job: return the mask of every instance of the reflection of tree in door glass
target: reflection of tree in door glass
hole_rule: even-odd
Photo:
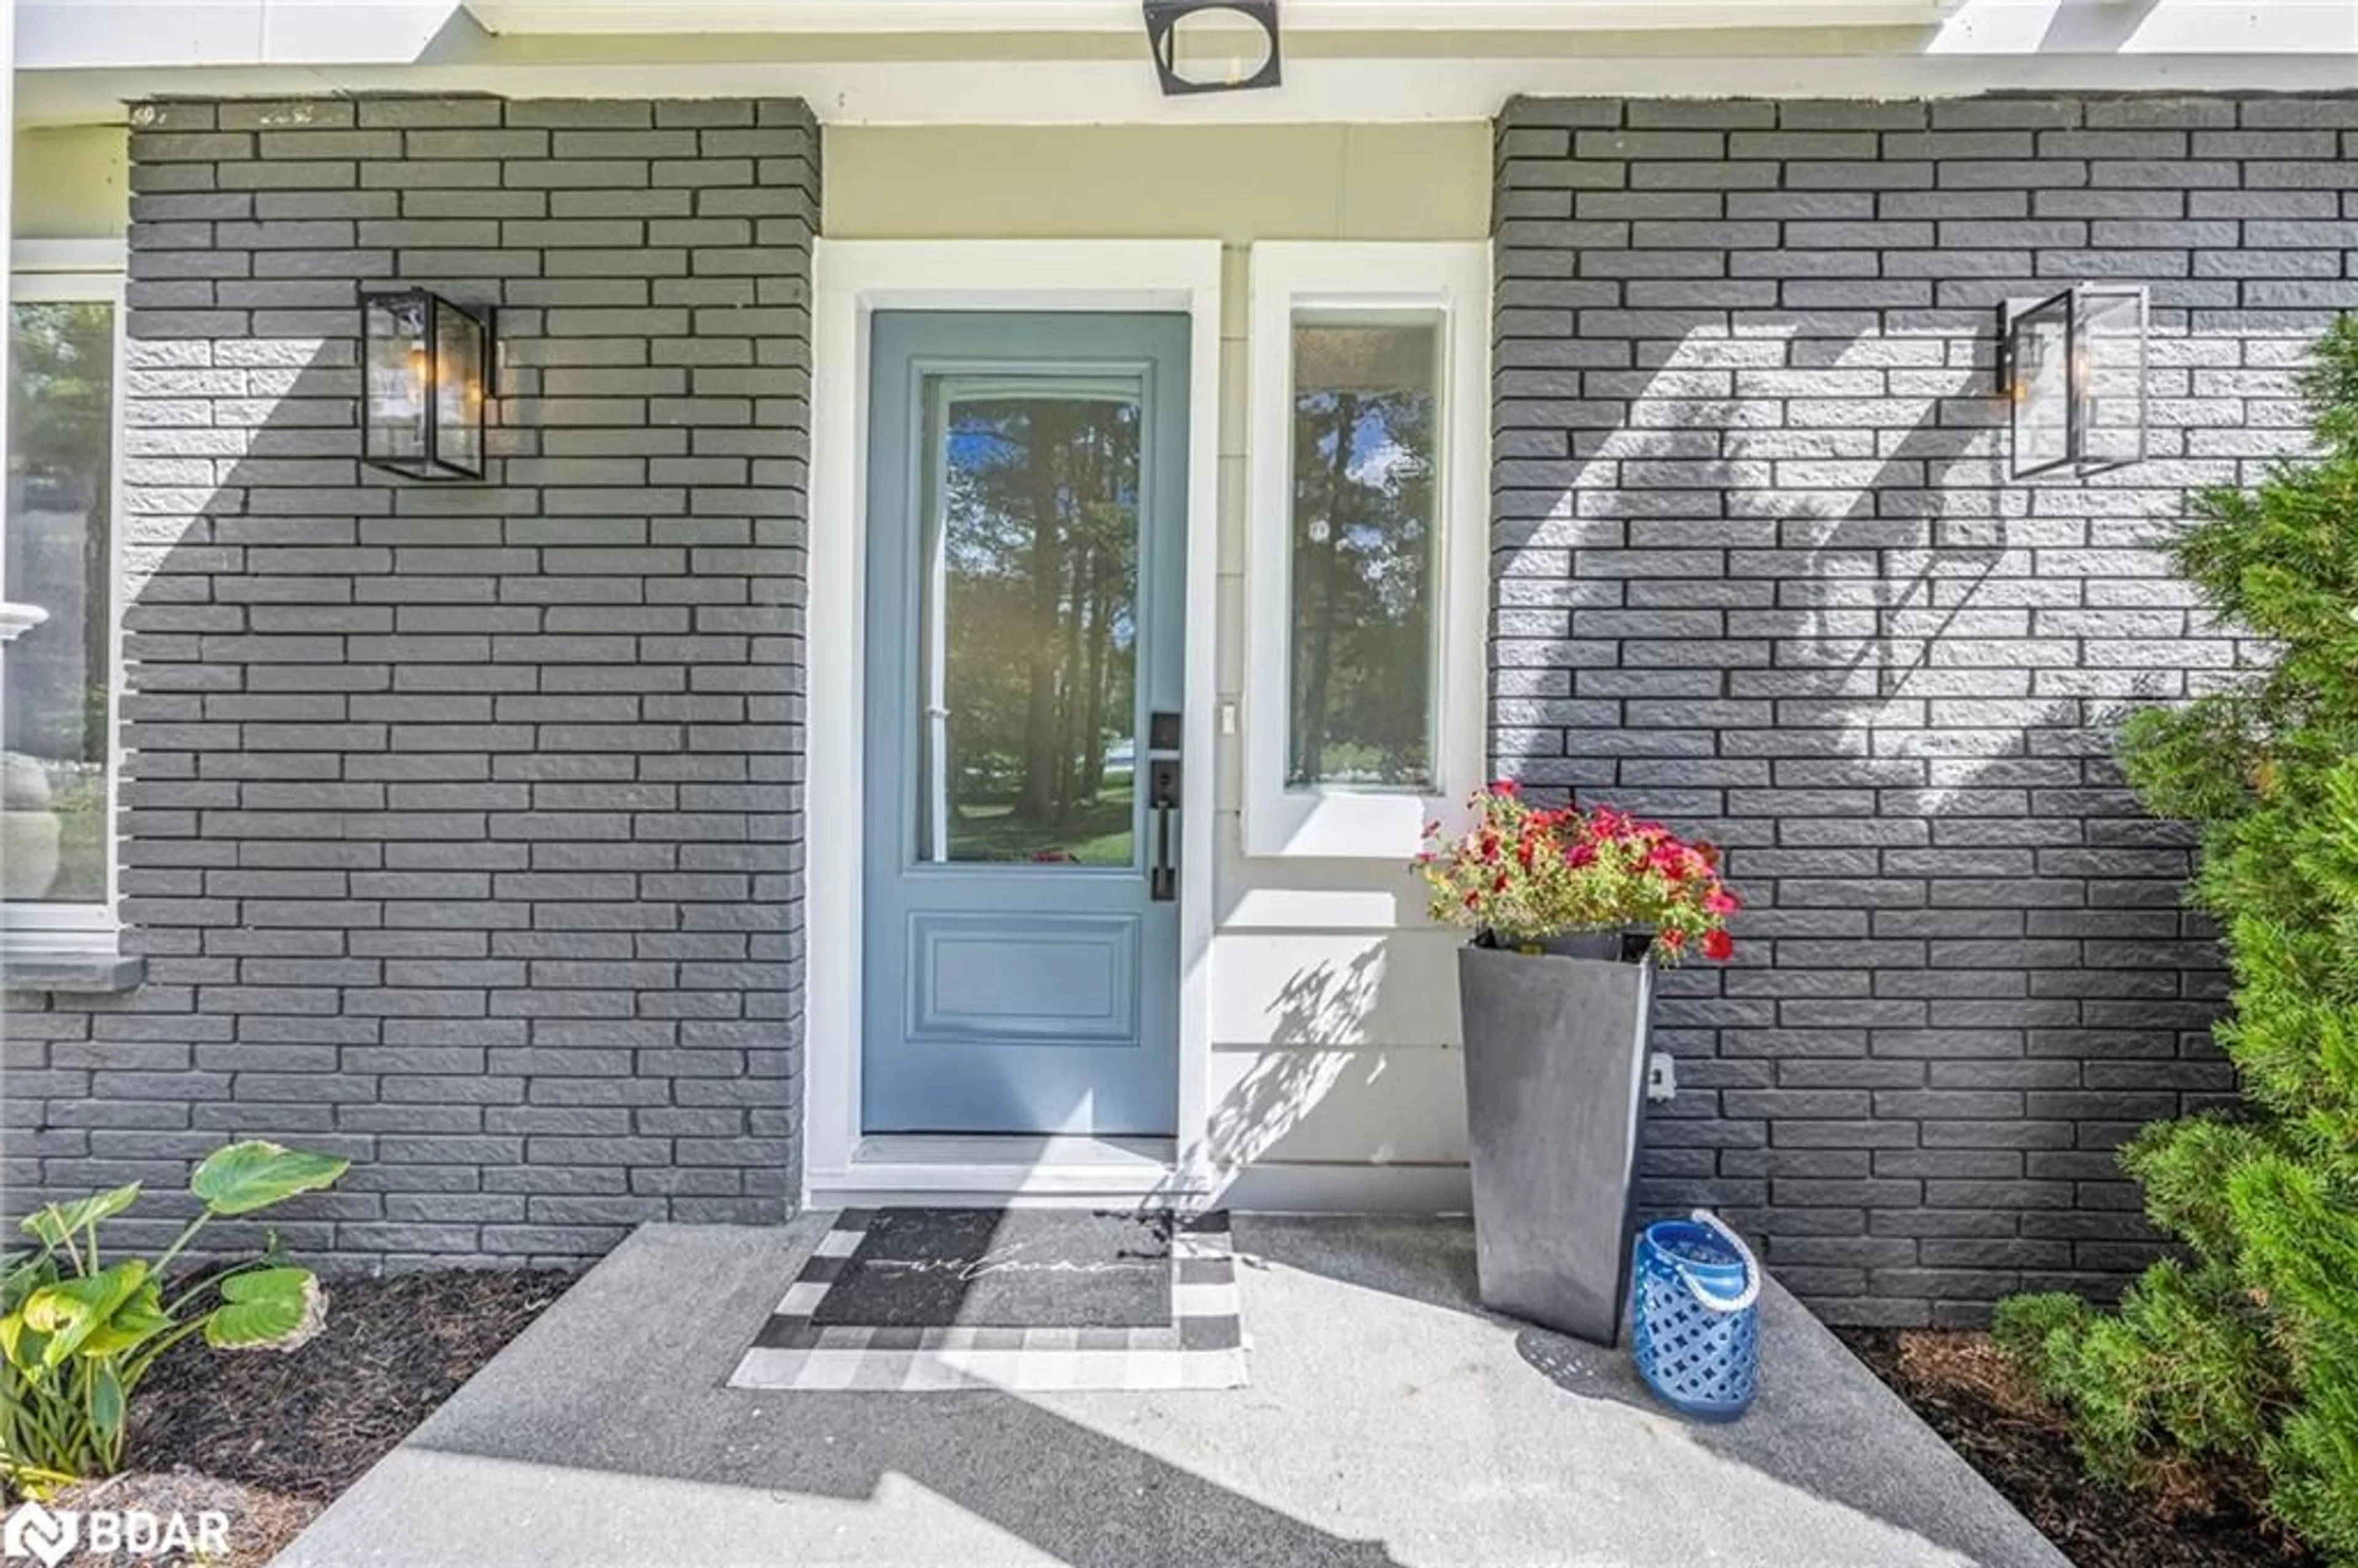
[[[959,396],[954,384],[943,416],[937,567],[927,574],[926,659],[944,722],[927,727],[919,838],[931,860],[1129,865],[1133,860],[1141,409],[1134,391]]]

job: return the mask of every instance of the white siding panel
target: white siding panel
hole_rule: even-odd
[[[1336,1046],[1435,1047],[1457,1042],[1455,934],[1425,931],[1365,932],[1263,931],[1223,933],[1216,938],[1213,1037],[1215,1050],[1242,1044],[1314,1049]]]
[[[1460,1054],[1454,1051],[1216,1052],[1213,1060],[1213,1155],[1223,1165],[1369,1163],[1381,1164],[1456,1163],[1465,1159],[1465,1106]]]

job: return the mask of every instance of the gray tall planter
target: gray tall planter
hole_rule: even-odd
[[[1616,1345],[1628,1268],[1632,1184],[1639,1142],[1652,968],[1650,962],[1620,962],[1621,935],[1613,934],[1567,939],[1535,956],[1470,945],[1460,951],[1459,968],[1479,1291],[1484,1304],[1606,1346]]]

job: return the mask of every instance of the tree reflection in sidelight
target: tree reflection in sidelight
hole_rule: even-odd
[[[1436,466],[1434,461],[1441,333],[1436,315],[1394,312],[1296,317],[1293,346],[1293,487],[1288,787],[1431,790],[1433,774]]]

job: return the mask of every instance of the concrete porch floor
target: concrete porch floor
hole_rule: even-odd
[[[611,1254],[277,1558],[279,1568],[826,1565],[958,1568],[1052,1563],[1097,1568],[1518,1565],[1521,1568],[2068,1568],[2064,1559],[1789,1296],[1767,1295],[1763,1394],[1746,1420],[1724,1428],[1686,1423],[1652,1403],[1626,1357],[1484,1314],[1473,1304],[1472,1235],[1462,1221],[1238,1217],[1251,1386],[1232,1391],[1148,1393],[795,1393],[729,1390],[721,1383],[826,1224],[817,1214],[776,1230],[649,1225]]]

